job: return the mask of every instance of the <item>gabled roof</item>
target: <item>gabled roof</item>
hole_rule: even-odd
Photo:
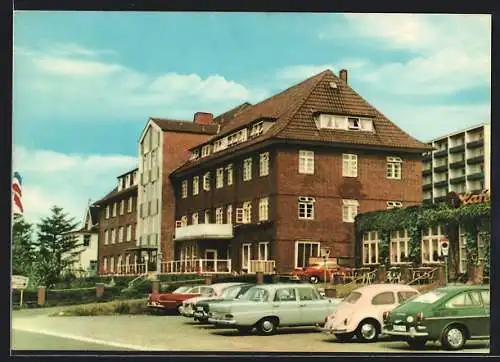
[[[217,133],[219,126],[215,124],[197,124],[192,121],[184,120],[179,120],[160,118],[149,118],[164,131],[182,132],[203,134],[214,135]]]
[[[224,124],[228,121],[233,118],[239,113],[247,108],[253,106],[248,102],[246,102],[225,112],[214,118],[215,123],[223,125]]]
[[[128,187],[119,191],[117,187],[116,187],[110,192],[105,196],[99,200],[93,203],[96,205],[103,205],[116,198],[123,195],[137,193],[138,186],[137,185],[133,185],[133,186]]]
[[[313,142],[324,142],[342,145],[350,145],[394,148],[409,152],[423,152],[431,148],[407,134],[371,105],[356,92],[345,82],[338,77],[330,70],[326,70],[301,82],[255,105],[246,108],[236,114],[234,118],[224,123],[216,136],[200,144],[206,144],[237,130],[260,118],[270,118],[276,120],[275,124],[265,133],[259,136],[203,158],[189,161],[173,172],[173,174],[186,170],[208,160],[220,157],[263,141],[271,139],[291,140]],[[327,113],[356,116],[367,116],[373,119],[375,133],[325,129],[318,129],[315,124],[314,117],[317,113]],[[331,81],[337,83],[337,90],[330,87]]]
[[[89,208],[89,213],[91,225],[94,225],[98,224],[99,220],[99,205],[95,204],[90,205]]]

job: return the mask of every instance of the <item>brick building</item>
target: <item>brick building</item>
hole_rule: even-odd
[[[162,236],[168,240],[162,247],[165,259],[160,269],[164,271],[194,262],[205,270],[254,272],[259,260],[267,260],[262,265],[284,272],[306,265],[309,258],[319,256],[321,247],[329,247],[332,256],[354,256],[353,222],[356,213],[422,203],[422,153],[431,148],[408,135],[367,102],[347,84],[347,70],[341,70],[339,77],[327,70],[253,106],[246,106],[223,122],[203,116],[206,131],[202,137],[193,137],[177,142],[169,141],[168,134],[163,133],[163,154],[167,155],[168,144],[177,157],[166,167],[163,159],[162,185],[168,185],[165,179],[169,173],[175,192],[168,186],[162,191]],[[194,123],[182,127],[199,127],[196,117]],[[150,125],[159,131],[160,126],[152,120]],[[175,148],[180,142],[184,147],[182,152]],[[172,232],[175,240],[170,244]]]
[[[137,202],[137,174],[138,170],[137,168],[117,177],[118,185],[110,193],[100,200],[95,203],[99,208],[99,243],[98,248],[99,274],[116,274],[135,273],[139,272],[138,268],[144,269],[143,263],[146,261],[140,259],[136,246]]]
[[[196,113],[192,122],[179,120],[155,118],[149,119],[141,134],[138,145],[139,161],[138,203],[137,224],[137,236],[136,245],[142,258],[147,258],[149,262],[148,270],[152,271],[161,268],[160,262],[174,258],[173,247],[173,239],[175,224],[175,197],[169,177],[170,173],[185,163],[190,157],[189,149],[208,140],[216,134],[220,125],[229,120],[240,111],[248,107],[249,103],[245,103],[214,118],[212,114],[201,112]]]

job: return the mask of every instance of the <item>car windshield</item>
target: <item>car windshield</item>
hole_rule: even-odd
[[[241,287],[239,286],[234,286],[224,289],[224,291],[222,293],[222,297],[224,298],[231,299],[235,299],[240,291]]]
[[[260,302],[264,302],[268,300],[269,293],[265,289],[261,288],[250,288],[247,292],[240,297],[241,300],[253,301]]]
[[[412,302],[425,303],[431,304],[435,302],[447,294],[443,291],[432,290],[424,294],[422,294],[416,297],[411,300]]]
[[[354,304],[359,300],[362,294],[358,292],[351,292],[344,300],[344,301],[349,303]]]
[[[180,287],[179,287],[172,292],[174,293],[182,293],[187,291],[192,287],[182,286]]]

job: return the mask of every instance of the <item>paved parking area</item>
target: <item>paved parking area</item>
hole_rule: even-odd
[[[35,311],[14,311],[12,326],[17,337],[13,340],[13,349],[41,349],[44,344],[36,343],[34,347],[30,348],[26,338],[33,338],[33,334],[42,334],[47,342],[46,349],[59,349],[58,346],[63,345],[66,350],[74,343],[76,350],[94,350],[96,344],[101,345],[103,349],[115,350],[174,351],[228,351],[283,352],[393,352],[398,354],[412,352],[420,353],[431,352],[447,352],[441,350],[439,343],[429,343],[424,351],[412,351],[404,341],[391,341],[384,337],[375,343],[361,343],[354,340],[348,343],[341,343],[326,335],[308,327],[282,329],[277,335],[265,337],[254,334],[242,335],[235,330],[217,328],[211,325],[202,325],[190,319],[180,316],[132,315],[85,317],[48,317],[48,313],[54,311],[46,309]],[[489,353],[488,341],[468,341],[464,350],[456,353]],[[49,337],[59,339],[59,343],[51,342]]]

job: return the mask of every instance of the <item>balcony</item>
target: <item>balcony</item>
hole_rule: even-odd
[[[444,171],[448,169],[448,165],[446,163],[444,164],[439,164],[434,166],[434,170],[435,172]]]
[[[432,169],[430,168],[424,168],[422,172],[423,176],[426,176],[432,174]]]
[[[174,240],[184,240],[217,239],[233,239],[233,224],[194,224],[196,225],[191,225],[179,227],[175,228],[175,236]]]
[[[460,144],[449,148],[449,153],[459,153],[464,151],[465,150],[465,146],[464,144]]]
[[[467,143],[467,148],[470,149],[481,147],[484,145],[484,141],[481,137],[480,139],[474,140]]]
[[[248,272],[249,274],[253,274],[258,272],[262,272],[264,274],[275,274],[275,261],[273,260],[250,260],[249,263],[249,267]]]
[[[446,149],[441,149],[434,152],[434,158],[443,157],[441,156],[446,156],[448,152],[448,150]]]
[[[482,172],[477,172],[467,175],[467,180],[471,180],[469,181],[476,180],[480,180],[484,179],[484,176]]]
[[[433,186],[432,183],[425,183],[427,184],[423,184],[423,188],[424,192],[426,190],[432,189]]]
[[[463,183],[465,180],[465,176],[457,176],[459,177],[454,177],[450,178],[450,184],[456,184]]]
[[[446,180],[440,180],[442,181],[437,181],[434,183],[434,187],[438,187],[437,188],[446,186],[448,185],[448,181]]]
[[[462,160],[454,161],[449,164],[450,169],[454,169],[461,168],[465,167],[465,162],[462,158]]]
[[[484,161],[484,155],[477,155],[479,156],[474,156],[467,159],[467,164],[475,164],[480,163]]]
[[[440,203],[446,201],[446,196],[444,195],[445,196],[440,196],[434,197],[434,203]]]
[[[187,274],[191,273],[206,274],[216,274],[231,273],[231,259],[202,259],[195,258],[191,259],[186,259],[169,261],[160,263],[160,274]]]
[[[422,160],[423,162],[427,162],[431,160],[432,158],[432,154],[430,153],[425,153],[424,155],[423,153]]]

